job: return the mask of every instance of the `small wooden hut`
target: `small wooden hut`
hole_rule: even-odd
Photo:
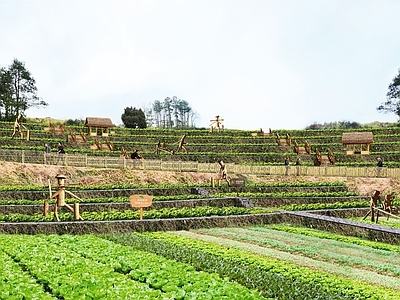
[[[107,118],[89,117],[87,117],[85,122],[85,126],[88,127],[88,132],[89,136],[108,136],[110,132],[110,128],[114,127],[114,125],[111,120],[111,119]]]
[[[373,142],[373,136],[372,132],[350,132],[348,133],[343,133],[342,138],[342,143],[344,146],[346,151],[346,155],[369,155],[370,153],[370,146]]]

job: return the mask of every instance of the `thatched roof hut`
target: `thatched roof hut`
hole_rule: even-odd
[[[106,128],[114,127],[114,125],[112,122],[110,118],[89,117],[87,117],[85,122],[85,126],[89,127]]]
[[[372,132],[350,132],[348,133],[343,133],[342,136],[342,144],[347,148],[346,151],[347,155],[358,154],[369,154],[370,146],[373,142],[373,136]]]
[[[109,118],[88,117],[87,117],[85,122],[85,126],[89,128],[89,135],[92,136],[100,135],[104,136],[108,136],[109,132],[109,128],[114,127],[116,127],[115,126]]]

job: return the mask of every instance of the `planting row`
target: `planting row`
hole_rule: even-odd
[[[192,267],[185,264],[172,261],[159,256],[127,247],[92,236],[47,236],[0,235],[0,252],[14,261],[7,260],[17,271],[22,270],[33,281],[42,286],[42,292],[46,297],[40,298],[40,292],[24,290],[20,291],[20,286],[24,286],[24,278],[15,278],[15,285],[11,286],[8,291],[15,299],[75,299],[222,299],[265,299],[259,293],[222,278],[216,275],[197,271]]]
[[[289,234],[266,228],[250,228],[214,229],[191,232],[164,232],[124,235],[107,235],[109,239],[140,249],[145,249],[166,257],[191,264],[196,268],[216,272],[249,287],[257,287],[263,296],[283,299],[400,299],[400,283],[398,263],[400,254],[389,250],[374,250],[367,246],[359,246],[349,243],[325,239],[313,238],[303,235]],[[392,256],[396,263],[391,263]],[[355,254],[345,255],[353,251]]]
[[[292,204],[266,208],[260,207],[250,208],[231,206],[222,207],[206,206],[201,206],[177,208],[172,207],[170,208],[152,209],[143,211],[143,219],[160,219],[183,218],[201,218],[213,216],[226,216],[249,215],[270,213],[280,211],[292,211],[315,210],[337,209],[360,208],[365,208],[369,207],[369,201],[343,201],[331,203]],[[124,210],[108,209],[106,206],[103,211],[83,211],[80,216],[86,221],[105,221],[128,220],[137,220],[141,217],[139,210]],[[45,217],[42,213],[35,213],[31,214],[27,213],[12,213],[0,214],[0,222],[55,222],[56,220],[52,213]],[[61,221],[74,221],[74,214],[63,211],[58,214]]]
[[[86,187],[72,186],[67,188],[78,197],[87,199],[92,198],[109,198],[111,202],[125,202],[127,198],[134,194],[145,194],[153,196],[155,201],[193,199],[219,197],[224,197],[240,193],[242,197],[269,196],[288,196],[286,197],[299,196],[309,197],[316,196],[324,197],[341,196],[350,196],[355,195],[354,192],[349,192],[346,186],[338,185],[303,185],[263,185],[248,185],[240,187],[230,187],[224,182],[220,187],[215,187],[200,185],[193,185],[189,186],[185,185],[166,188],[168,187],[142,187],[132,188],[132,185],[126,185],[127,188],[105,186],[97,188],[96,186],[90,187]],[[38,186],[0,186],[0,201],[5,204],[2,200],[6,200],[15,201],[15,203],[21,203],[30,204],[24,200],[40,200],[49,198],[50,193],[48,187]],[[57,190],[57,186],[53,186],[52,191]],[[103,199],[98,201],[104,202]]]
[[[321,202],[331,202],[335,199],[360,200],[365,199],[368,197],[359,196],[354,192],[312,192],[308,193],[304,192],[291,192],[269,193],[239,193],[224,193],[212,194],[208,196],[198,195],[185,195],[163,196],[155,196],[152,203],[160,206],[162,202],[176,202],[181,201],[185,202],[200,200],[212,200],[217,203],[219,199],[222,204],[224,199],[228,200],[242,198],[249,199],[257,203],[268,202],[269,199],[276,199],[276,201],[270,201],[278,203],[281,199],[284,202],[292,202],[296,203],[296,199],[310,199],[310,203]],[[80,198],[80,200],[76,200],[75,198],[66,198],[66,203],[70,204],[75,202],[84,203],[129,203],[130,199],[126,197],[115,197],[111,198],[107,197],[96,197],[91,198]],[[26,205],[43,204],[45,200],[51,203],[57,201],[46,198],[32,200],[30,199],[0,199],[0,205]]]
[[[190,185],[185,183],[177,184],[151,184],[151,183],[143,185],[137,184],[126,183],[122,184],[102,185],[74,185],[73,188],[77,190],[92,190],[137,189],[146,189],[150,190],[159,189],[185,189],[193,187],[211,187],[208,185],[191,183]],[[317,188],[334,187],[344,188],[347,186],[342,182],[312,182],[304,181],[302,182],[282,182],[262,183],[258,184],[256,183],[247,183],[245,188],[252,189],[258,189],[259,191],[265,188],[310,188],[319,187]],[[48,190],[48,186],[28,185],[22,185],[20,186],[16,185],[10,186],[0,186],[0,191],[39,191]]]
[[[292,149],[285,149],[283,147],[281,152],[247,152],[243,151],[239,152],[179,152],[172,155],[164,152],[157,154],[154,152],[141,152],[146,160],[178,161],[206,163],[214,163],[220,160],[231,163],[238,164],[246,164],[269,165],[271,166],[282,165],[285,157],[289,158],[293,165],[298,156]],[[384,159],[386,167],[399,167],[400,151],[391,151],[372,152],[370,156],[356,156],[358,155],[348,156],[342,152],[335,152],[335,166],[376,166],[376,158],[380,156]],[[43,163],[43,146],[0,146],[2,160],[21,162],[21,152],[13,153],[13,151],[22,150],[27,153],[24,159],[25,163]],[[115,163],[121,167],[124,165],[120,151],[114,151],[82,149],[73,149],[67,149],[67,162],[68,160],[68,154],[86,155],[89,157],[100,157],[105,158],[110,157],[117,158],[121,158],[121,162]],[[309,155],[302,155],[302,166],[312,166],[316,165],[315,158],[315,154]],[[319,149],[323,155],[328,150],[324,149]],[[126,160],[128,164],[132,160]]]

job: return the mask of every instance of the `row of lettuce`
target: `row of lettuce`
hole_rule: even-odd
[[[174,234],[162,232],[149,233],[126,235],[108,235],[107,238],[140,249],[144,249],[165,257],[190,264],[198,269],[211,271],[227,277],[246,286],[259,289],[263,296],[279,299],[398,299],[400,295],[400,290],[381,287],[356,280],[341,277],[322,271],[296,265],[296,264],[250,253],[245,251],[239,250],[189,238],[178,236]]]
[[[369,201],[342,201],[344,202],[326,203],[298,204],[282,205],[278,207],[268,208],[257,207],[253,208],[237,207],[231,206],[225,207],[197,206],[193,208],[186,207],[182,208],[168,208],[144,210],[142,215],[143,219],[160,219],[183,218],[200,218],[216,216],[229,216],[266,214],[281,211],[292,211],[315,210],[361,208],[365,208],[369,207]],[[140,220],[140,210],[115,210],[83,212],[79,215],[86,221],[106,221],[129,220]],[[46,216],[41,213],[28,214],[18,213],[8,213],[4,214],[0,214],[0,222],[52,222],[56,221],[53,213]],[[58,214],[61,221],[74,221],[74,214],[63,211]]]
[[[375,141],[391,141],[395,140],[400,136],[400,132],[399,128],[388,129],[350,130],[341,130],[339,131],[325,130],[318,131],[314,130],[278,131],[271,135],[263,135],[253,136],[257,132],[245,130],[227,130],[211,133],[207,131],[195,130],[179,130],[175,129],[169,130],[156,130],[146,129],[122,130],[125,128],[120,128],[109,135],[113,140],[120,141],[132,141],[133,138],[142,141],[150,140],[155,141],[159,140],[168,142],[172,142],[179,138],[184,134],[193,141],[199,141],[205,143],[210,140],[215,142],[222,141],[229,141],[233,143],[240,141],[240,143],[247,141],[253,143],[275,143],[277,132],[283,139],[288,133],[292,139],[300,142],[305,140],[314,141],[321,141],[328,140],[331,142],[341,143],[342,135],[345,132],[356,132],[369,131],[373,133]],[[42,126],[37,129],[30,128],[31,139],[41,140],[47,138],[51,140],[56,139],[64,138],[74,132],[78,137],[80,132],[87,132],[86,128],[82,128],[77,129],[72,127],[65,130],[63,135],[60,131],[54,134],[48,131],[44,131]],[[0,139],[11,139],[12,129],[12,125],[8,130],[4,126],[0,130]]]
[[[211,200],[226,199],[237,198],[260,199],[272,198],[287,199],[306,198],[310,199],[315,198],[324,199],[339,198],[337,197],[346,198],[350,198],[357,199],[366,197],[360,197],[356,192],[350,191],[333,191],[331,192],[277,192],[273,193],[251,192],[231,192],[203,195],[197,195],[185,194],[166,196],[154,196],[152,200],[156,202],[177,201],[183,201],[208,200],[213,201]],[[130,201],[128,197],[120,196],[115,196],[113,197],[103,197],[79,198],[79,201],[75,198],[67,198],[66,203],[73,203],[77,202],[82,203],[127,203]],[[49,201],[49,199],[28,199],[22,198],[20,199],[0,199],[0,205],[20,205],[43,204],[44,201]]]
[[[0,296],[5,299],[151,299],[265,299],[259,292],[223,278],[217,275],[199,271],[188,265],[170,260],[154,254],[138,250],[92,236],[44,236],[0,235],[0,253],[5,259],[0,261],[1,268],[16,269],[19,276],[22,272],[21,277],[12,277],[14,285],[10,285],[6,279],[0,282],[6,282],[8,289],[0,288]],[[30,285],[25,283],[24,273],[31,276]]]
[[[145,149],[138,143],[130,145],[124,145],[126,149],[139,149],[143,157],[147,159],[157,160],[161,158],[168,161],[187,161],[205,163],[210,163],[220,160],[243,165],[254,163],[273,166],[282,165],[284,158],[288,156],[293,163],[298,156],[293,148],[281,148],[275,151],[270,151],[265,149],[260,151],[248,150],[243,147],[239,150],[229,149],[225,151],[217,147],[208,151],[203,151],[196,149],[189,149],[187,154],[185,151],[176,151],[174,155],[170,155],[170,151],[157,153],[155,146]],[[399,167],[398,158],[400,154],[399,145],[388,144],[377,150],[372,149],[369,156],[348,156],[343,150],[343,145],[336,145],[339,150],[332,149],[335,156],[335,166],[350,166],[364,167],[376,165],[376,159],[379,155],[384,158],[386,167]],[[86,145],[85,147],[73,148],[73,147],[66,149],[67,154],[78,154],[94,156],[115,157],[120,157],[122,148],[113,151],[103,150],[92,150]],[[325,156],[328,148],[332,150],[331,145],[327,144],[313,145],[311,155],[303,156],[302,166],[314,166],[315,153],[315,147]],[[43,145],[38,145],[34,146],[30,145],[0,145],[0,149],[7,150],[22,150],[35,152],[35,157],[43,153]],[[175,146],[169,150],[176,150]]]
[[[73,186],[74,189],[79,190],[104,190],[127,189],[142,189],[146,188],[151,189],[176,189],[192,187],[210,187],[210,185],[206,185],[203,183],[195,183],[165,184],[142,184],[122,183],[120,184],[113,184],[91,185],[77,184]],[[332,182],[311,182],[307,181],[297,182],[283,182],[275,181],[277,182],[265,183],[246,183],[246,188],[253,188],[286,187],[344,187],[347,185],[343,182],[336,181]],[[0,191],[41,191],[48,190],[48,186],[30,185],[6,185],[4,186],[0,186]]]

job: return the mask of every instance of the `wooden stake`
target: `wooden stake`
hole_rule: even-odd
[[[46,218],[48,216],[49,210],[49,205],[48,201],[44,201],[44,210],[43,214]]]
[[[74,218],[75,220],[79,220],[80,218],[79,208],[79,204],[80,203],[76,202],[74,204],[74,210],[73,208],[74,214]]]
[[[140,207],[140,220],[144,219],[143,218],[143,209],[144,208]]]

